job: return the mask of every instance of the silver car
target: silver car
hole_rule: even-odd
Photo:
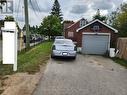
[[[76,45],[74,45],[73,41],[69,39],[59,39],[55,40],[55,41],[52,47],[52,49],[51,58],[58,57],[70,57],[74,59],[76,58],[77,48],[76,50]]]
[[[65,39],[65,37],[63,36],[57,36],[56,35],[55,40],[60,39]]]

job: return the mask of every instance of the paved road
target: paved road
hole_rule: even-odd
[[[76,60],[75,61],[71,60],[54,60],[50,59],[49,64],[48,62],[47,68],[45,72],[33,94],[34,95],[127,95],[127,69],[126,69],[115,63],[111,60],[107,58],[104,58],[100,56],[78,55]]]

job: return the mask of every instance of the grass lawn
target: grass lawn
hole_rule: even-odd
[[[47,61],[48,60],[50,56],[50,52],[52,44],[52,42],[46,42],[48,41],[44,42],[43,42],[36,46],[35,46],[28,50],[27,51],[23,50],[20,52],[19,51],[18,58],[18,71],[16,72],[23,72],[34,73],[40,70],[40,66],[45,66]],[[12,65],[3,65],[1,61],[0,66],[0,75],[7,75],[12,74],[14,73],[12,67],[13,69]]]
[[[127,69],[127,60],[125,60],[118,58],[112,58],[113,60],[114,61],[119,64],[123,66]]]

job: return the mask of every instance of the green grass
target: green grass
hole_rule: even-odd
[[[39,71],[40,70],[40,66],[45,66],[46,64],[46,62],[49,58],[52,42],[43,42],[39,44],[40,45],[35,46],[28,50],[22,50],[22,51],[18,53],[18,71],[16,72],[22,72],[35,73]],[[13,68],[12,65],[3,65],[1,61],[0,66],[0,75],[7,75],[15,73],[13,72]]]
[[[112,58],[114,62],[115,62],[123,66],[127,69],[127,60],[122,59],[118,58]]]

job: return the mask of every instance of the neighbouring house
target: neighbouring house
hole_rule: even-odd
[[[76,45],[81,48],[82,52],[82,53],[87,54],[104,54],[108,52],[110,48],[113,44],[116,44],[118,30],[117,30],[103,22],[97,19],[94,20],[88,23],[88,21],[87,20],[82,18],[83,19],[81,19],[76,22],[65,28],[64,29],[64,34],[65,38],[71,39],[78,44]]]
[[[67,20],[67,21],[62,22],[64,23],[64,30],[71,25],[75,23],[72,21]]]
[[[71,22],[68,23],[68,27],[64,27],[64,34],[65,38],[71,39],[76,42],[77,40],[77,34],[76,30],[82,27],[88,23],[89,22],[85,19],[83,18],[74,23],[73,21],[73,23]],[[66,22],[64,22],[64,26],[67,26]]]

